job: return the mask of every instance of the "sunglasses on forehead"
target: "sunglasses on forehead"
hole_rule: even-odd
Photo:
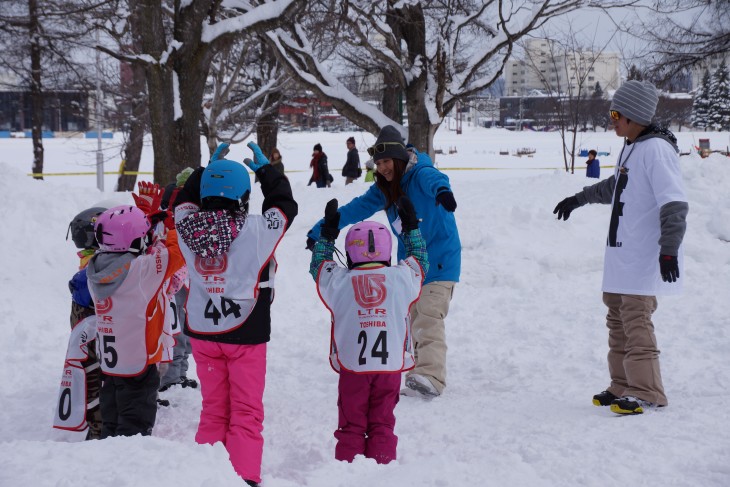
[[[367,149],[367,153],[372,157],[377,153],[382,153],[386,151],[386,146],[391,145],[396,145],[405,148],[404,144],[397,142],[384,142],[375,145]]]
[[[610,118],[614,121],[618,121],[620,119],[621,115],[618,111],[614,110],[610,110],[609,113]]]

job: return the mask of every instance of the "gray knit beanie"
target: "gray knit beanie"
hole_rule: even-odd
[[[393,125],[388,125],[382,128],[374,145],[375,150],[372,156],[375,161],[388,158],[401,160],[407,162],[409,159],[409,155],[406,151],[401,134]],[[379,144],[385,144],[380,148]],[[378,149],[384,149],[381,151]]]
[[[614,94],[610,109],[617,111],[622,115],[640,125],[645,126],[650,125],[655,113],[658,101],[658,94],[655,86],[646,81],[630,80],[623,84]]]

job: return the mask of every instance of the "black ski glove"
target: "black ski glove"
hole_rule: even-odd
[[[308,250],[313,251],[316,241],[316,240],[310,237],[307,237],[305,248]]]
[[[339,235],[340,231],[339,228],[340,214],[338,211],[338,203],[337,199],[332,199],[326,204],[324,222],[321,228],[320,235],[326,239],[331,241],[335,241]]]
[[[563,219],[567,221],[572,211],[581,206],[576,197],[572,196],[567,198],[566,198],[559,202],[553,211],[553,215],[557,213],[558,220]]]
[[[419,223],[413,203],[407,195],[402,195],[397,202],[397,211],[401,221],[402,232],[408,232],[416,229],[419,227]]]
[[[444,208],[446,210],[450,212],[454,212],[457,207],[457,204],[454,197],[453,193],[450,191],[443,191],[436,195],[437,204],[441,204]]]
[[[659,256],[660,271],[662,278],[664,282],[676,282],[680,275],[679,271],[678,260],[676,256],[665,255],[663,254]]]

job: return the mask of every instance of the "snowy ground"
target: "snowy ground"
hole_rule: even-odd
[[[345,139],[351,134],[281,133],[280,146],[301,211],[278,250],[279,270],[268,359],[263,484],[267,487],[321,486],[602,486],[608,485],[730,486],[730,360],[730,316],[727,296],[730,289],[730,159],[721,156],[681,158],[690,205],[686,245],[685,294],[661,299],[655,319],[669,408],[637,417],[618,417],[591,404],[591,396],[608,386],[606,363],[607,340],[600,286],[608,207],[590,206],[575,211],[568,222],[558,222],[550,212],[558,201],[585,186],[583,158],[575,176],[553,169],[561,167],[558,135],[467,128],[461,136],[443,129],[436,137],[436,148],[456,147],[457,154],[439,156],[439,166],[448,170],[459,206],[456,213],[463,245],[463,271],[447,321],[449,378],[445,395],[430,402],[404,397],[396,409],[399,460],[385,467],[360,457],[351,465],[333,460],[337,378],[327,363],[329,323],[308,271],[309,252],[304,249],[305,233],[322,214],[326,201],[335,195],[343,203],[366,190],[362,180],[345,188],[338,171],[346,155]],[[193,441],[200,408],[199,390],[175,389],[162,393],[173,405],[160,410],[153,436],[82,442],[83,435],[53,430],[51,424],[69,329],[67,281],[78,265],[73,244],[64,240],[67,224],[78,211],[101,201],[132,201],[128,195],[96,191],[94,176],[50,176],[43,182],[30,179],[30,140],[0,140],[0,190],[4,196],[3,216],[0,325],[6,334],[0,342],[0,486],[67,486],[100,482],[112,486],[240,486],[222,446],[199,446]],[[45,141],[47,172],[93,171],[95,140],[54,139]],[[306,187],[311,146],[322,143],[337,181],[331,190]],[[614,134],[585,133],[579,146],[612,152],[601,164],[614,164],[622,143]],[[715,149],[728,146],[728,133],[696,134],[678,133],[683,153],[707,136]],[[538,150],[532,159],[498,155],[525,147]],[[363,162],[372,135],[355,133]],[[116,169],[114,141],[105,143],[108,170]],[[233,147],[230,157],[240,159],[249,152],[242,145]],[[141,170],[151,170],[151,152],[147,147]],[[255,188],[252,208],[260,207],[262,196]],[[107,176],[106,188],[114,187],[114,176]]]

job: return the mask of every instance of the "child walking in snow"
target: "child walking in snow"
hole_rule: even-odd
[[[89,287],[95,306],[101,365],[104,376],[101,392],[102,438],[114,436],[150,435],[155,422],[159,381],[157,363],[161,361],[164,347],[163,333],[167,305],[163,285],[183,264],[174,230],[168,232],[165,241],[153,237],[152,228],[160,216],[159,205],[162,193],[158,185],[146,187],[135,200],[139,207],[125,205],[111,208],[100,215],[95,224],[95,233],[100,249],[90,260],[87,271]]]
[[[204,170],[198,169],[189,178],[177,198],[175,221],[180,237],[180,246],[188,268],[190,282],[185,333],[189,335],[200,381],[203,401],[196,441],[202,444],[224,443],[234,468],[249,486],[261,482],[262,436],[264,414],[263,401],[266,367],[266,352],[271,330],[270,308],[273,296],[275,262],[274,253],[281,239],[298,212],[287,177],[272,166],[255,143],[249,143],[255,160],[243,160],[258,178],[264,197],[261,215],[249,215],[248,204],[251,186],[249,174],[241,163],[217,158],[227,150],[228,144],[221,144]]]
[[[339,413],[335,459],[351,462],[358,453],[385,465],[396,458],[397,437],[394,433],[395,420],[394,409],[399,399],[401,372],[414,368],[409,316],[409,308],[419,297],[423,280],[428,268],[426,245],[419,231],[415,208],[407,196],[401,196],[397,205],[407,257],[396,266],[391,266],[391,233],[386,225],[370,221],[361,222],[351,227],[346,236],[347,269],[339,266],[332,260],[340,217],[336,198],[327,203],[320,239],[315,244],[310,267],[320,297],[332,315],[330,364],[339,375],[338,394]]]

